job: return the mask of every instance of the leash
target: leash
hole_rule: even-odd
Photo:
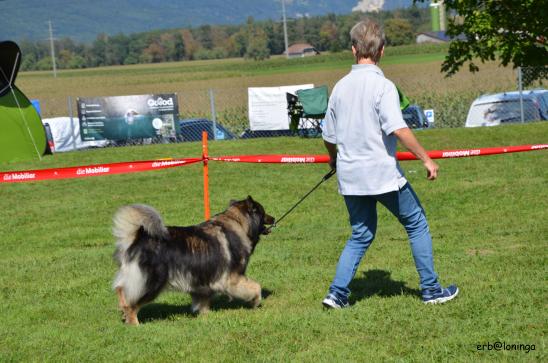
[[[307,197],[323,183],[336,173],[336,169],[332,169],[325,175],[324,175],[322,179],[306,194],[293,206],[284,214],[265,230],[270,231],[272,228],[277,227],[278,223],[282,220],[290,213]]]

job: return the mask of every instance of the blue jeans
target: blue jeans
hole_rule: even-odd
[[[348,299],[350,292],[348,287],[355,274],[361,260],[368,248],[374,240],[377,226],[377,218],[376,203],[379,202],[387,208],[397,218],[407,231],[416,268],[420,278],[420,289],[438,288],[439,286],[433,263],[432,241],[425,213],[416,194],[408,183],[400,190],[379,195],[367,196],[344,196],[350,219],[352,234],[341,254],[337,267],[335,277],[330,287],[329,291],[342,299]]]

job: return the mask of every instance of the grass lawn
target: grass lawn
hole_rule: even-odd
[[[209,314],[195,317],[190,312],[190,296],[168,291],[140,311],[140,327],[123,326],[111,284],[116,268],[112,256],[115,241],[111,235],[111,217],[117,208],[128,203],[147,203],[159,210],[167,224],[191,225],[203,220],[201,164],[153,172],[30,183],[0,184],[0,267],[0,291],[3,302],[0,312],[0,361],[42,361],[243,362],[247,361],[360,362],[394,361],[413,362],[436,361],[462,362],[479,361],[546,361],[546,315],[548,160],[547,150],[483,157],[439,160],[441,171],[437,182],[428,182],[421,164],[412,160],[401,164],[427,211],[433,236],[436,268],[443,284],[457,283],[462,291],[456,300],[441,306],[423,306],[418,295],[418,280],[404,230],[381,206],[377,238],[360,266],[352,285],[351,308],[339,311],[325,311],[320,303],[331,281],[340,252],[350,232],[345,208],[333,178],[321,186],[259,244],[248,268],[248,275],[263,285],[263,306],[253,311],[240,302],[217,297]],[[223,211],[230,199],[244,198],[249,194],[262,203],[270,214],[279,217],[327,173],[327,165],[304,165],[248,164],[210,162],[211,212]],[[425,148],[433,150],[544,143],[548,142],[548,123],[476,129],[432,129],[416,133]],[[45,157],[43,161],[0,165],[1,171],[33,169],[173,157],[200,157],[201,149],[199,142],[83,151]],[[279,154],[325,154],[321,139],[274,138],[215,142],[209,144],[209,155]],[[487,350],[497,342],[503,342],[508,350]]]

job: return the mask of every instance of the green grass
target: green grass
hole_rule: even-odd
[[[456,362],[485,361],[546,361],[546,277],[548,161],[546,150],[495,156],[440,160],[440,179],[429,183],[419,162],[401,162],[427,212],[434,240],[436,268],[444,284],[456,282],[462,291],[458,299],[443,306],[424,306],[417,295],[418,283],[406,237],[397,221],[380,207],[378,236],[361,265],[352,284],[352,308],[340,311],[324,311],[320,303],[331,281],[339,254],[349,233],[346,211],[333,178],[321,186],[259,244],[248,268],[248,275],[262,284],[266,296],[260,309],[251,310],[238,302],[219,297],[208,315],[196,317],[190,314],[190,296],[168,292],[140,311],[141,327],[123,326],[110,285],[117,267],[112,259],[114,244],[110,231],[112,213],[126,203],[147,203],[160,210],[168,224],[196,224],[203,219],[201,166],[197,164],[159,171],[79,179],[0,185],[0,267],[0,292],[3,302],[0,312],[0,361],[87,361],[196,362],[295,361],[314,362],[441,361]],[[252,195],[275,217],[281,215],[325,175],[326,165],[239,164],[211,162],[209,171],[212,213],[223,210],[230,200]],[[547,142],[548,122],[492,128],[427,130],[416,134],[427,149],[457,149]],[[0,170],[20,170],[172,157],[195,157],[201,154],[200,143],[104,149],[58,154],[37,162],[0,165]],[[290,153],[324,154],[321,139],[275,138],[265,139],[211,142],[209,148],[210,155]],[[477,345],[498,342],[535,345],[535,351],[477,351]]]

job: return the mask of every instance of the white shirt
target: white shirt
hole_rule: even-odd
[[[339,193],[343,195],[376,195],[398,190],[407,182],[396,158],[397,139],[393,131],[408,127],[402,117],[397,89],[391,81],[385,78],[380,68],[375,65],[365,64],[352,65],[352,70],[336,84],[330,97],[322,134],[324,140],[337,146],[337,170]]]

